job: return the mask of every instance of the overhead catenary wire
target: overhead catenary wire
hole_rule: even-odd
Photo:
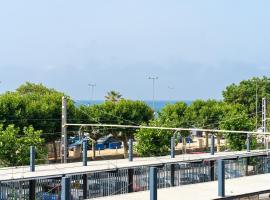
[[[246,130],[241,131],[233,130],[228,130],[210,129],[194,128],[170,127],[163,127],[149,126],[145,126],[139,125],[141,126],[129,125],[110,124],[70,124],[68,123],[64,125],[67,126],[73,126],[92,127],[107,127],[124,128],[143,129],[157,129],[164,130],[183,131],[199,131],[203,132],[222,133],[239,133],[263,135],[270,135],[270,133],[268,132],[249,131],[244,131]]]

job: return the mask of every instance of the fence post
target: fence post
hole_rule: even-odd
[[[225,165],[224,160],[218,160],[218,196],[223,197],[225,197]]]
[[[128,193],[134,192],[133,191],[133,181],[134,169],[133,168],[129,168],[128,171]]]
[[[34,146],[30,146],[30,171],[33,172],[35,171],[35,148]],[[36,193],[35,189],[36,185],[36,181],[34,180],[29,180],[29,199],[35,199],[35,193]]]
[[[133,140],[131,139],[129,139],[129,161],[133,161]]]
[[[171,169],[170,174],[170,183],[171,187],[175,186],[175,182],[174,184],[175,180],[175,164],[171,164],[170,167],[170,171]]]
[[[213,134],[211,136],[211,155],[214,155],[215,149],[215,138]]]
[[[157,168],[155,167],[150,167],[150,185],[149,183],[150,191],[150,200],[157,200]]]
[[[87,141],[85,140],[83,140],[83,166],[87,166]]]
[[[83,191],[83,198],[86,199],[87,199],[88,187],[88,178],[87,174],[84,174],[82,175],[83,183],[82,187]],[[83,140],[83,157],[82,155],[83,159],[83,166],[87,166],[87,140]]]
[[[87,193],[88,195],[88,178],[87,174],[83,174],[82,176],[83,182],[83,187],[82,185],[83,193],[83,199],[87,199],[88,198]]]
[[[247,152],[250,152],[250,135],[248,133],[246,143]]]
[[[245,176],[248,176],[249,175],[249,171],[248,167],[250,162],[250,157],[246,157],[246,163]]]
[[[70,182],[70,178],[68,177],[64,177],[66,176],[62,177],[61,184],[61,200],[71,200],[71,195]]]
[[[171,158],[175,158],[175,138],[173,137],[171,137],[171,149],[170,147],[171,151]]]
[[[215,161],[214,160],[210,160],[210,180],[213,181],[215,180]]]
[[[35,147],[34,146],[30,146],[30,171],[33,172],[35,171]]]

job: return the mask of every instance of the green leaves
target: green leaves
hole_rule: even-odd
[[[0,159],[1,165],[8,166],[12,166],[25,165],[29,164],[29,156],[30,146],[35,146],[37,153],[36,157],[37,159],[41,159],[45,157],[44,141],[45,140],[40,137],[42,131],[35,131],[33,127],[32,126],[26,127],[22,130],[21,130],[13,125],[9,125],[5,130],[2,125],[0,125]]]
[[[45,138],[46,142],[50,142],[58,138],[60,138],[60,134],[50,134],[62,131],[61,130],[61,111],[62,97],[64,94],[53,89],[47,88],[41,84],[35,84],[27,82],[21,86],[14,92],[7,92],[0,96],[0,122],[6,127],[10,124],[14,124],[21,129],[30,125],[31,125],[37,130],[42,130],[44,134],[43,137]],[[74,119],[76,114],[77,109],[72,101],[68,99],[68,119]]]
[[[140,129],[136,132],[135,137],[136,143],[135,148],[136,152],[141,156],[157,156],[166,155],[169,150],[170,146],[170,139],[173,135],[172,131],[169,131],[157,129]],[[158,120],[152,120],[149,125],[152,126],[160,126],[163,124]]]

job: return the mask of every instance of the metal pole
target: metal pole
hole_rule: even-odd
[[[94,87],[97,85],[95,84],[88,84],[89,87],[91,87],[91,103],[93,103],[94,93]]]
[[[211,155],[214,155],[215,149],[215,138],[213,134],[211,136]]]
[[[128,193],[134,192],[133,191],[133,181],[134,169],[133,168],[129,168],[128,171]]]
[[[215,161],[214,160],[210,160],[210,180],[213,181],[215,180]]]
[[[173,137],[171,137],[171,158],[175,158],[175,138]]]
[[[170,174],[170,183],[171,187],[175,186],[175,164],[171,164],[170,167],[170,171],[171,169]]]
[[[131,139],[129,139],[129,161],[133,161],[133,140]]]
[[[267,107],[266,98],[262,98],[262,129],[264,133],[267,132]],[[264,136],[265,148],[268,149],[268,143],[267,138],[268,137]]]
[[[83,174],[83,198],[86,199],[87,199],[88,189],[88,178],[87,174]],[[87,166],[87,141],[85,140],[83,140],[83,166]]]
[[[247,152],[250,152],[250,136],[251,135],[247,134],[247,138],[246,143]]]
[[[67,126],[66,128],[67,120],[67,101],[66,97],[62,97],[62,122],[61,139],[61,162],[63,163],[67,163]]]
[[[30,146],[30,171],[33,172],[35,171],[35,148],[34,146]],[[36,190],[35,192],[36,184],[36,180],[29,180],[29,199],[33,199],[37,198],[35,196]]]
[[[218,196],[223,197],[225,197],[225,165],[224,160],[218,160]]]
[[[152,102],[152,106],[155,114],[155,81],[156,79],[157,81],[158,77],[150,77],[148,78],[152,80],[152,87],[153,93]]]
[[[61,184],[61,200],[71,200],[71,191],[70,182],[70,178],[68,177],[62,177]]]
[[[258,90],[257,79],[256,82],[256,132],[258,129]]]
[[[150,191],[150,200],[157,200],[157,168],[155,167],[150,167],[150,185],[149,183]]]
[[[87,174],[83,174],[83,178],[82,176],[83,182],[83,187],[82,185],[83,193],[83,199],[87,199],[88,197],[87,198],[88,192],[88,178]]]
[[[83,166],[87,166],[87,141],[85,140],[83,140]]]
[[[35,171],[35,147],[34,146],[30,146],[30,171],[33,172]]]

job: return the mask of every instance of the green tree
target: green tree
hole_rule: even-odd
[[[122,99],[122,95],[118,92],[113,90],[111,91],[109,91],[105,97],[106,101],[117,102]]]
[[[243,106],[242,106],[238,104],[234,105],[227,106],[226,113],[223,118],[220,122],[220,126],[219,124],[220,129],[231,130],[246,131],[250,131],[254,130],[254,119],[249,117],[246,111]],[[241,150],[246,148],[246,144],[247,134],[243,133],[244,134],[238,133],[226,133],[225,136],[226,139],[226,143],[231,150]],[[254,148],[256,145],[256,138],[253,137],[251,141],[251,148]]]
[[[186,114],[186,119],[191,127],[201,128],[206,129],[217,129],[219,126],[219,122],[222,118],[224,114],[223,109],[225,105],[222,101],[212,100],[211,99],[206,101],[201,100],[197,100],[193,102],[192,103],[187,109]],[[210,146],[209,145],[208,134],[210,133],[206,132],[205,134],[206,140],[206,147]],[[220,141],[221,135],[217,134],[218,146],[218,150],[220,147]]]
[[[41,84],[36,84],[27,82],[22,85],[14,92],[7,92],[4,94],[0,95],[0,121],[6,128],[9,124],[13,124],[17,127],[21,129],[30,125],[32,125],[35,130],[42,130],[43,134],[42,135],[46,142],[53,142],[55,149],[55,158],[56,156],[56,147],[54,142],[56,139],[60,139],[61,125],[61,112],[62,96],[64,96],[64,93],[46,87]],[[68,108],[68,118],[73,120],[68,122],[76,122],[75,117],[76,119],[77,110],[75,106],[73,101],[68,98],[67,106]]]
[[[173,134],[173,133],[174,132],[165,130],[157,129],[147,129],[141,128],[136,132],[135,137],[136,142],[135,149],[138,154],[145,157],[148,156],[157,156],[166,155],[168,152],[170,148],[170,141]],[[162,122],[158,119],[151,121],[149,125],[152,126],[156,127],[160,126],[164,126],[164,123]]]
[[[160,120],[161,123],[167,126],[174,127],[187,127],[188,125],[187,121],[185,117],[185,113],[186,111],[188,106],[187,105],[185,102],[178,102],[174,104],[168,104],[159,112],[158,116]]]
[[[0,161],[1,165],[5,166],[9,166],[28,165],[30,158],[29,159],[30,146],[34,146],[36,149],[36,158],[41,162],[45,155],[44,140],[40,137],[42,131],[35,131],[32,126],[26,127],[22,130],[19,128],[17,128],[13,125],[7,126],[4,130],[3,125],[0,125]]]
[[[135,101],[122,99],[117,102],[107,101],[101,104],[87,107],[88,106],[83,106],[79,109],[81,109],[81,114],[86,116],[82,117],[87,121],[93,123],[113,124],[126,125],[139,125],[143,123],[148,123],[153,117],[153,111],[148,105],[141,101]],[[112,134],[123,142],[124,150],[124,154],[127,158],[128,150],[128,140],[134,138],[134,134],[136,130],[132,128],[108,128],[92,127],[91,130],[100,134],[95,138],[99,138],[102,135]]]
[[[248,114],[253,115],[253,117],[256,111],[256,86],[257,84],[258,102],[258,110],[261,110],[261,100],[264,96],[265,97],[270,100],[270,78],[265,76],[261,78],[255,77],[254,77],[250,79],[241,81],[239,84],[232,84],[226,87],[226,88],[223,92],[224,101],[228,103],[239,104],[243,105],[247,108]]]

